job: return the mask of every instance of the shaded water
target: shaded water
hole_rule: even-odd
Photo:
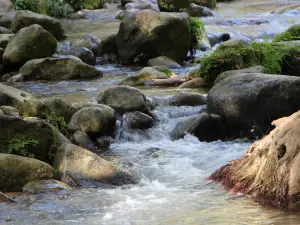
[[[158,107],[154,112],[159,121],[155,127],[145,132],[123,131],[119,128],[115,143],[107,151],[101,152],[101,156],[123,167],[137,175],[141,179],[138,185],[110,189],[104,188],[92,188],[76,189],[70,192],[61,192],[57,194],[46,194],[30,196],[22,196],[17,198],[18,204],[0,204],[0,224],[89,224],[122,225],[162,225],[169,224],[174,225],[189,224],[205,225],[214,224],[223,225],[282,224],[293,225],[300,224],[300,216],[274,209],[264,208],[251,201],[243,196],[233,196],[222,190],[217,183],[206,181],[207,177],[216,169],[233,159],[239,158],[248,148],[251,143],[244,140],[238,140],[231,142],[216,141],[211,143],[201,142],[190,134],[183,139],[174,141],[170,139],[169,133],[179,121],[186,117],[199,113],[202,107]],[[297,14],[274,15],[269,13],[297,3],[297,1],[247,0],[242,0],[231,3],[220,3],[215,11],[217,17],[204,19],[207,31],[211,33],[226,32],[255,39],[273,35],[284,30],[300,18]],[[126,68],[113,65],[106,65],[98,68],[105,71],[105,76],[99,79],[84,81],[30,82],[15,85],[20,88],[31,92],[40,97],[55,95],[62,96],[72,102],[84,101],[94,98],[103,87],[116,84],[125,76],[134,74],[138,68]],[[115,13],[103,11],[93,13],[89,19],[77,22],[65,21],[65,26],[71,40],[89,32],[100,37],[116,32],[118,28],[118,22],[112,18]],[[161,89],[142,87],[143,92],[150,96],[161,96],[170,95],[179,91],[175,88]],[[185,68],[175,72],[183,77],[191,68]],[[204,89],[195,92],[204,93]],[[152,149],[157,147],[157,152]],[[259,25],[254,25],[258,21]]]

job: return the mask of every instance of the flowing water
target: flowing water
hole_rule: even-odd
[[[169,133],[179,121],[189,116],[197,114],[201,111],[203,107],[165,107],[159,106],[154,112],[159,121],[154,128],[144,131],[123,130],[119,127],[114,144],[106,151],[98,152],[102,157],[115,163],[134,173],[140,180],[139,184],[113,188],[104,186],[79,189],[67,192],[35,195],[26,195],[17,197],[17,204],[0,203],[0,224],[82,224],[123,225],[163,225],[167,224],[176,225],[186,224],[191,225],[195,224],[246,225],[256,224],[293,225],[300,224],[300,216],[273,209],[263,207],[240,195],[232,195],[226,192],[216,183],[205,180],[212,172],[229,161],[238,158],[247,150],[251,143],[245,140],[239,140],[228,142],[215,141],[211,143],[201,142],[192,135],[187,135],[182,139],[174,141],[170,137]],[[299,19],[297,1],[241,0],[230,3],[220,3],[215,11],[217,17],[205,19],[207,31],[211,33],[229,32],[233,34],[254,39],[273,36],[290,26]],[[40,97],[53,96],[61,96],[73,102],[92,100],[103,87],[115,84],[125,76],[133,75],[138,68],[126,68],[115,65],[108,65],[98,67],[105,71],[105,76],[100,79],[85,81],[41,82],[31,82],[15,85]],[[71,40],[85,33],[103,36],[117,31],[119,23],[113,19],[117,11],[99,11],[91,14],[88,20],[84,20],[80,22],[65,21],[65,25]],[[175,88],[151,88],[143,87],[142,91],[149,96],[167,96],[180,91]],[[173,72],[183,76],[192,68],[187,67]],[[271,14],[272,10],[276,12],[289,7],[283,15]],[[207,90],[193,90],[204,94]]]

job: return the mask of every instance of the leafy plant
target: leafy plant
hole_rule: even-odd
[[[81,0],[65,0],[67,4],[68,3],[74,10],[79,10],[83,9],[83,1]]]
[[[273,40],[274,42],[285,41],[300,40],[300,25],[295,25],[289,28],[289,29],[282,33],[277,35]]]
[[[41,11],[39,0],[16,0],[12,3],[14,3],[14,6],[15,10],[28,10],[38,13],[42,12]]]
[[[30,148],[35,147],[37,146],[39,142],[37,140],[28,138],[26,139],[18,139],[14,138],[9,142],[8,149],[8,153],[20,155],[26,157],[34,158],[35,156],[34,154],[30,152]]]
[[[204,23],[196,18],[192,17],[190,17],[190,24],[191,36],[191,40],[190,53],[192,56],[195,55],[195,54],[198,44],[202,39],[205,33],[205,28]]]
[[[62,128],[66,128],[67,126],[67,124],[64,118],[65,117],[60,116],[56,116],[55,113],[52,112],[49,114],[44,115],[46,116],[46,121],[54,126],[57,130],[61,130]]]
[[[192,72],[193,75],[203,77],[206,81],[213,82],[220,73],[230,70],[246,68],[257,65],[261,65],[265,67],[265,72],[272,74],[281,74],[283,67],[288,59],[299,53],[300,47],[297,47],[280,44],[263,42],[265,43],[253,43],[250,45],[242,45],[231,47],[220,47],[214,52],[211,55],[207,56],[201,60],[201,63],[199,68]]]
[[[51,16],[54,17],[58,18],[62,18],[67,16],[67,6],[65,2],[64,1],[56,0],[45,0],[45,2],[44,2],[46,14]]]

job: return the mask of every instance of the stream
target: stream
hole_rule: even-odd
[[[69,224],[134,225],[186,225],[250,225],[254,224],[291,225],[300,224],[300,215],[289,213],[275,209],[260,206],[243,195],[232,195],[223,190],[218,183],[207,181],[206,178],[214,171],[231,160],[238,158],[246,152],[252,142],[245,140],[238,140],[227,142],[218,141],[209,143],[201,142],[195,137],[187,134],[183,139],[173,141],[169,134],[179,121],[185,118],[199,113],[203,106],[195,107],[187,107],[159,106],[153,111],[159,122],[152,128],[146,131],[123,131],[119,128],[114,142],[108,150],[99,152],[102,157],[130,171],[140,178],[139,184],[113,188],[105,186],[95,186],[56,193],[20,196],[16,198],[17,204],[0,203],[0,224],[44,224],[48,225]],[[217,33],[228,32],[233,36],[242,36],[255,40],[273,36],[283,31],[300,19],[300,6],[294,6],[298,1],[270,0],[240,0],[235,2],[218,3],[218,8],[214,10],[216,17],[203,19],[208,33]],[[15,87],[25,90],[40,98],[52,96],[60,96],[71,102],[93,101],[103,87],[117,84],[123,77],[132,75],[141,68],[124,67],[117,65],[97,65],[99,69],[104,71],[105,77],[87,81],[27,82],[14,84]],[[117,8],[90,13],[90,18],[80,21],[63,20],[70,41],[86,33],[101,37],[116,32],[120,23],[113,18],[118,12]],[[206,94],[207,90],[201,89],[180,90],[176,88],[156,88],[140,87],[146,96],[154,96],[163,97],[175,94],[180,91],[186,91]],[[185,67],[172,71],[180,77],[184,77],[193,67]],[[289,6],[292,8],[283,14],[271,14]]]

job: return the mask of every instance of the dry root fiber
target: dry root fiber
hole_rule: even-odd
[[[262,204],[293,210],[300,210],[300,200],[300,115],[299,111],[290,116],[273,121],[276,128],[261,140],[254,143],[240,159],[231,161],[229,164],[221,167],[208,178],[222,183],[225,188],[235,193],[243,193],[252,196],[254,200]]]

